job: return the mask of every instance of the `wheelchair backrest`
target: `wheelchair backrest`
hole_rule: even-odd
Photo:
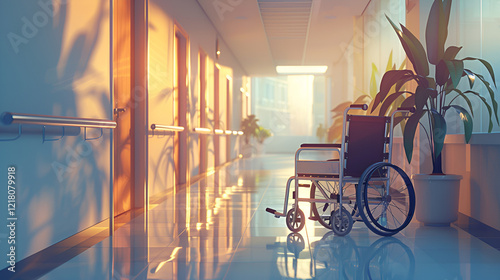
[[[348,125],[344,141],[345,149],[344,147],[346,163],[344,173],[345,176],[360,177],[365,169],[374,163],[375,163],[387,160],[386,145],[389,141],[388,132],[388,126],[390,123],[390,117],[355,115],[348,115],[346,125]]]

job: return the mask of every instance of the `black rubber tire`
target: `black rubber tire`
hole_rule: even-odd
[[[402,169],[392,164],[385,162],[381,162],[372,165],[365,170],[359,181],[357,191],[357,202],[360,214],[367,227],[375,233],[384,236],[389,236],[397,233],[408,225],[411,221],[413,217],[415,209],[415,193],[410,179]],[[388,187],[379,178],[390,171],[390,177],[388,181],[389,187],[389,194],[384,190]]]
[[[346,209],[342,208],[341,209],[341,210],[338,209],[334,211],[331,212],[332,229],[336,236],[344,236],[348,234],[351,230],[353,225],[353,221],[352,216]]]

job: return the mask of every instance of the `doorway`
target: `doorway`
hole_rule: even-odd
[[[231,91],[231,84],[232,78],[228,76],[226,78],[226,129],[229,129],[228,130],[232,128],[232,108],[231,103],[232,105],[231,96],[232,96]],[[230,162],[232,158],[231,159],[231,154],[233,141],[230,140],[235,139],[230,135],[226,135],[226,162]]]
[[[223,129],[220,124],[221,120],[220,119],[220,89],[219,85],[220,81],[220,70],[218,65],[216,65],[214,71],[214,129]],[[214,140],[214,167],[218,167],[221,163],[220,162],[220,141],[221,135],[215,135]]]
[[[204,128],[208,128],[207,113],[207,100],[206,85],[207,81],[206,76],[206,62],[207,58],[206,54],[201,50],[199,54],[200,64],[199,62],[200,68],[200,81],[199,79],[200,87],[199,105],[200,107],[200,127]],[[203,134],[199,134],[199,139],[200,155],[199,174],[207,173],[208,161],[208,152],[207,145],[208,147],[207,135]]]
[[[187,183],[188,173],[187,175],[188,151],[188,78],[187,74],[188,70],[187,64],[188,44],[188,38],[186,32],[176,25],[175,30],[174,55],[174,63],[175,67],[174,76],[175,101],[174,108],[175,126],[184,127],[183,131],[176,133],[174,142],[175,173],[176,177],[175,182],[176,190]]]
[[[132,119],[134,115],[134,106],[132,106],[133,70],[133,47],[132,43],[133,17],[133,0],[113,0],[113,6],[113,84],[114,118],[117,122],[117,126],[114,131],[114,187],[113,191],[114,209],[114,215],[117,216],[126,212],[132,209],[134,204],[133,197],[134,170],[134,127]]]

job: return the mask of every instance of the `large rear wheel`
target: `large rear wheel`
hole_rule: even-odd
[[[372,165],[366,169],[360,179],[357,190],[357,201],[361,217],[367,226],[374,232],[380,235],[387,236],[395,234],[406,227],[410,222],[413,217],[415,206],[415,193],[410,179],[402,169],[392,164],[384,162],[380,162]]]

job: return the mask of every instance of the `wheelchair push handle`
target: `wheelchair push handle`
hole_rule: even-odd
[[[415,111],[415,107],[400,107],[396,110],[399,111],[407,111],[411,113],[414,113]]]
[[[354,109],[361,109],[366,111],[368,109],[368,105],[366,104],[351,104],[349,108]]]
[[[391,122],[395,121],[394,120],[394,116],[398,113],[400,113],[405,114],[404,118],[406,118],[410,117],[410,112],[411,114],[415,113],[416,109],[413,107],[398,107],[397,110],[394,111],[391,116]]]

